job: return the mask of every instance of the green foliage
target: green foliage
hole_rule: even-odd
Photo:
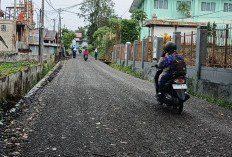
[[[47,64],[46,65],[44,62],[43,67],[42,73],[38,73],[37,76],[36,80],[34,80],[31,86],[32,89],[47,73],[55,66],[55,63]],[[14,106],[11,106],[15,104],[9,104],[10,101],[5,99],[6,98],[4,98],[0,100],[0,121],[3,117],[3,113],[10,109],[12,107]],[[23,66],[27,65],[28,67],[32,67],[36,65],[35,63],[31,62],[17,62],[16,64],[12,63],[11,62],[10,65],[6,66],[12,68],[14,64],[15,65],[17,65],[14,67],[19,67],[23,65]],[[19,95],[19,99],[21,96],[22,95],[26,94],[26,92],[28,91],[21,91],[21,95]],[[5,63],[8,64],[9,64],[9,63]],[[5,64],[4,62],[3,64]]]
[[[138,39],[139,33],[139,26],[137,21],[133,20],[130,20],[125,19],[121,20],[121,22],[120,38],[122,39],[120,39],[121,43],[124,43],[129,42],[133,43],[133,41]]]
[[[18,72],[19,71],[27,70],[27,69],[32,67],[36,65],[37,63],[37,62],[21,61],[22,62],[6,63],[0,63],[0,75],[7,75]]]
[[[181,2],[178,8],[177,7],[177,11],[183,14],[183,15],[190,11],[191,9],[189,5],[190,4],[188,4],[185,2]]]
[[[55,63],[49,64],[45,64],[44,62],[42,72],[42,79],[55,65]]]
[[[94,42],[93,33],[94,35],[94,33],[97,29],[97,25],[95,24],[93,24],[89,26],[87,32],[88,40],[89,44],[93,44]]]
[[[67,31],[69,32],[65,32],[62,38],[65,49],[69,49],[73,39],[76,37],[74,33],[71,31]]]
[[[89,53],[90,53],[94,52],[95,48],[92,44],[89,44],[87,49]]]
[[[139,23],[139,25],[138,29],[139,33],[141,32],[141,29],[145,20],[147,19],[147,16],[145,12],[141,9],[137,9],[135,10],[134,10],[131,16],[131,18]],[[139,41],[140,39],[140,34],[139,35]]]
[[[111,32],[117,34],[115,33],[119,33],[120,29],[120,20],[119,20],[116,18],[110,18],[109,21],[109,26],[111,30]]]
[[[71,55],[69,54],[71,51],[71,49],[70,48],[66,49],[65,48],[65,52],[67,56]]]
[[[124,62],[120,65],[115,62],[113,62],[109,65],[115,69],[123,72],[133,76],[137,78],[138,78],[149,81],[150,83],[151,81],[152,80],[148,80],[146,77],[145,79],[144,75],[142,74],[143,73],[138,70],[133,71],[132,69],[132,65],[128,66],[125,66],[125,62]]]
[[[208,36],[212,37],[213,35],[213,29],[217,27],[217,24],[214,22],[212,25],[209,21],[207,24]]]
[[[93,37],[95,40],[95,45],[100,45],[104,44],[105,40],[109,40],[110,32],[110,28],[105,26],[98,29],[98,30],[94,32]]]
[[[114,2],[111,0],[93,0],[91,1],[87,0],[83,0],[83,2],[80,8],[81,14],[78,15],[82,18],[84,18],[84,20],[89,22],[89,25],[87,33],[88,39],[90,44],[93,44],[94,41],[93,36],[94,33],[98,28],[109,25],[108,24],[108,20],[114,13],[113,6],[114,8]]]
[[[147,18],[147,14],[141,9],[137,9],[135,10],[134,10],[131,16],[131,19],[135,20],[141,23],[142,25],[143,23]]]
[[[64,35],[64,33],[67,33],[71,31],[66,28],[63,28],[62,31],[62,35]]]

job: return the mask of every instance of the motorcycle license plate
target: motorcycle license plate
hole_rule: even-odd
[[[172,84],[174,90],[175,89],[187,89],[187,85],[185,84]]]

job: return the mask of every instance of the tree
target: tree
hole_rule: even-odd
[[[119,20],[116,18],[110,18],[109,20],[110,34],[110,39],[112,39],[112,35],[115,34],[115,42],[118,43],[120,42],[120,20]]]
[[[209,21],[207,24],[208,36],[212,37],[213,35],[213,31],[217,26],[218,25],[214,22],[212,25]]]
[[[178,9],[177,7],[178,12],[180,12],[183,16],[191,10],[191,9],[188,3],[184,2],[181,2],[179,5]]]
[[[84,20],[89,22],[89,25],[87,33],[88,38],[90,43],[92,43],[94,42],[93,35],[96,30],[101,27],[106,26],[107,26],[109,17],[113,15],[114,13],[113,6],[114,8],[114,2],[111,0],[93,0],[91,1],[87,0],[83,0],[83,2],[80,8],[81,14],[78,15],[82,18],[84,18]]]
[[[73,39],[76,37],[74,33],[75,32],[69,31],[68,32],[64,32],[63,37],[62,36],[63,43],[65,48],[68,49],[70,48],[70,44],[71,44]]]
[[[132,19],[136,21],[138,21],[139,25],[139,32],[141,32],[141,29],[144,23],[144,22],[147,18],[147,16],[145,12],[141,9],[137,9],[134,11],[133,12],[131,16]],[[140,33],[139,35],[139,41],[140,39]]]
[[[62,31],[62,35],[64,35],[64,33],[70,32],[67,28],[63,28]]]
[[[132,20],[123,19],[122,21],[121,19],[121,26],[120,33],[121,43],[131,42],[132,43],[135,41],[133,40],[137,40],[140,33],[139,34],[138,24],[139,26],[138,21]]]
[[[105,26],[103,27],[98,28],[97,32],[96,30],[94,34],[93,33],[93,37],[95,40],[97,46],[102,45],[106,38],[108,41],[110,37],[110,28],[106,26]]]

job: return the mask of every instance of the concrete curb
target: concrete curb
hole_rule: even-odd
[[[41,88],[43,83],[51,76],[49,75],[52,75],[55,70],[60,66],[61,62],[60,60],[53,68],[53,69],[46,74],[43,78],[43,79],[40,80],[27,94],[21,99],[20,100],[15,106],[15,107],[10,110],[9,112],[12,113],[16,111],[17,109],[15,108],[19,108],[20,104],[22,104],[25,98],[26,99],[30,97],[34,94]]]

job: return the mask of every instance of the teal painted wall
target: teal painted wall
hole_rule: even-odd
[[[152,19],[153,14],[157,14],[159,20],[160,19],[179,19],[184,18],[184,21],[199,22],[204,22],[206,23],[210,21],[210,23],[215,22],[220,26],[225,23],[232,23],[232,12],[224,12],[224,3],[228,3],[232,4],[232,0],[181,0],[184,1],[191,1],[191,8],[192,16],[188,18],[187,17],[186,15],[182,15],[181,13],[177,11],[177,1],[182,1],[180,0],[168,0],[168,9],[155,9],[154,6],[154,0],[141,0],[141,5],[139,8],[144,10],[148,16],[148,20]],[[216,4],[215,8],[215,12],[211,11],[201,11],[201,3],[203,2],[215,2]],[[143,37],[148,37],[148,29],[147,27],[143,27],[141,31],[141,39],[145,38]]]
[[[224,3],[231,3],[232,5],[232,0],[181,0],[184,1],[191,1],[191,7],[192,17],[188,18],[196,22],[207,19],[216,20],[232,20],[232,12],[225,12],[223,11],[224,7]],[[177,8],[177,1],[181,1],[179,0],[168,0],[168,9],[155,9],[154,6],[154,0],[143,0],[143,2],[139,8],[144,9],[148,16],[148,19],[151,19],[154,13],[157,14],[158,18],[183,18],[183,15],[177,11],[176,6]],[[201,2],[215,2],[216,4],[215,13],[214,13],[211,11],[201,11]]]

